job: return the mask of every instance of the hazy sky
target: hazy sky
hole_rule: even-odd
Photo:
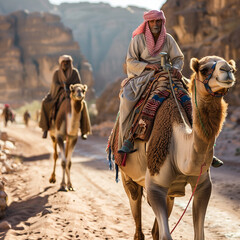
[[[162,5],[167,1],[165,0],[101,0],[79,0],[48,0],[53,4],[59,4],[65,2],[90,2],[94,3],[103,2],[108,3],[114,7],[118,6],[125,7],[129,5],[134,5],[139,7],[143,7],[149,9],[154,9],[159,10]]]

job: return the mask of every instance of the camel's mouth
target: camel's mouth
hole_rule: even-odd
[[[77,96],[76,95],[75,100],[80,101],[85,97],[81,96]]]
[[[233,86],[235,81],[232,79],[222,80],[218,80],[220,79],[216,78],[217,81],[221,87],[229,88],[229,87]]]

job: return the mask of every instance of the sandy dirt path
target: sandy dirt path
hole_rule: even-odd
[[[6,179],[6,191],[8,195],[8,207],[6,216],[3,220],[8,221],[13,228],[0,233],[0,239],[12,240],[19,239],[70,239],[93,240],[98,239],[102,240],[119,239],[124,240],[133,239],[134,231],[134,222],[132,218],[127,197],[123,189],[121,182],[115,183],[115,171],[108,171],[108,164],[106,160],[105,148],[107,139],[91,135],[87,141],[79,140],[72,159],[73,163],[71,171],[72,181],[75,192],[58,192],[62,174],[59,160],[57,166],[57,181],[54,185],[48,182],[53,167],[51,142],[49,138],[45,140],[41,139],[41,133],[39,129],[33,126],[27,128],[21,125],[12,125],[5,129],[11,138],[15,140],[17,148],[16,152],[23,160],[22,170],[2,176]],[[207,212],[205,224],[205,235],[207,240],[240,239],[240,185],[239,181],[240,171],[240,165],[234,162],[226,162],[224,166],[218,169],[211,168],[213,187],[213,191]],[[191,207],[190,206],[184,217],[172,235],[174,239],[193,240],[193,233]],[[154,219],[153,213],[144,196],[143,201],[143,230],[146,240],[151,239],[151,229]],[[176,199],[175,204],[170,220],[170,228],[172,229],[183,211],[191,195],[188,187],[186,197]]]

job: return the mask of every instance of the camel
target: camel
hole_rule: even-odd
[[[227,93],[228,89],[234,85],[235,81],[234,73],[235,71],[235,63],[232,59],[228,62],[222,58],[215,56],[208,56],[198,60],[196,57],[191,59],[190,67],[193,71],[190,81],[189,86],[193,111],[192,114],[193,119],[192,128],[186,118],[186,114],[183,112],[184,119],[181,118],[173,98],[166,100],[162,105],[156,115],[154,124],[150,138],[147,142],[136,140],[133,145],[138,151],[127,155],[126,166],[120,166],[123,184],[125,190],[129,199],[130,206],[135,223],[135,231],[134,240],[143,240],[144,236],[141,223],[141,201],[143,188],[146,190],[147,198],[149,204],[152,208],[155,215],[155,222],[152,231],[153,240],[172,240],[168,222],[174,203],[174,198],[184,196],[185,192],[185,186],[190,183],[192,190],[195,188],[198,178],[199,179],[193,199],[193,214],[194,240],[204,240],[204,222],[207,206],[210,198],[212,186],[210,172],[210,168],[213,157],[214,147],[215,141],[220,132],[226,116],[227,105],[223,99],[223,95]],[[162,119],[167,115],[172,115],[168,119],[170,128],[165,130],[171,129],[171,133],[166,155],[166,159],[151,159],[152,153],[158,148],[153,144],[159,134],[152,134],[157,131]],[[203,81],[208,82],[204,85]]]
[[[53,157],[54,161],[53,171],[49,180],[50,183],[55,183],[56,181],[55,168],[56,170],[56,162],[58,158],[57,145],[59,146],[62,160],[61,164],[63,172],[62,179],[60,186],[60,191],[74,191],[70,178],[71,158],[73,151],[78,139],[78,130],[80,126],[80,121],[83,103],[87,89],[87,85],[79,84],[73,84],[69,86],[70,92],[70,97],[65,98],[61,104],[59,109],[57,112],[56,119],[52,125],[50,131],[50,135],[53,143],[54,153]],[[65,173],[67,176],[67,183],[66,185],[65,178]],[[64,140],[66,142],[64,145]]]

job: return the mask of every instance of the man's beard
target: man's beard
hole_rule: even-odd
[[[153,34],[157,34],[160,33],[161,29],[160,27],[155,27],[151,29],[151,31]]]

